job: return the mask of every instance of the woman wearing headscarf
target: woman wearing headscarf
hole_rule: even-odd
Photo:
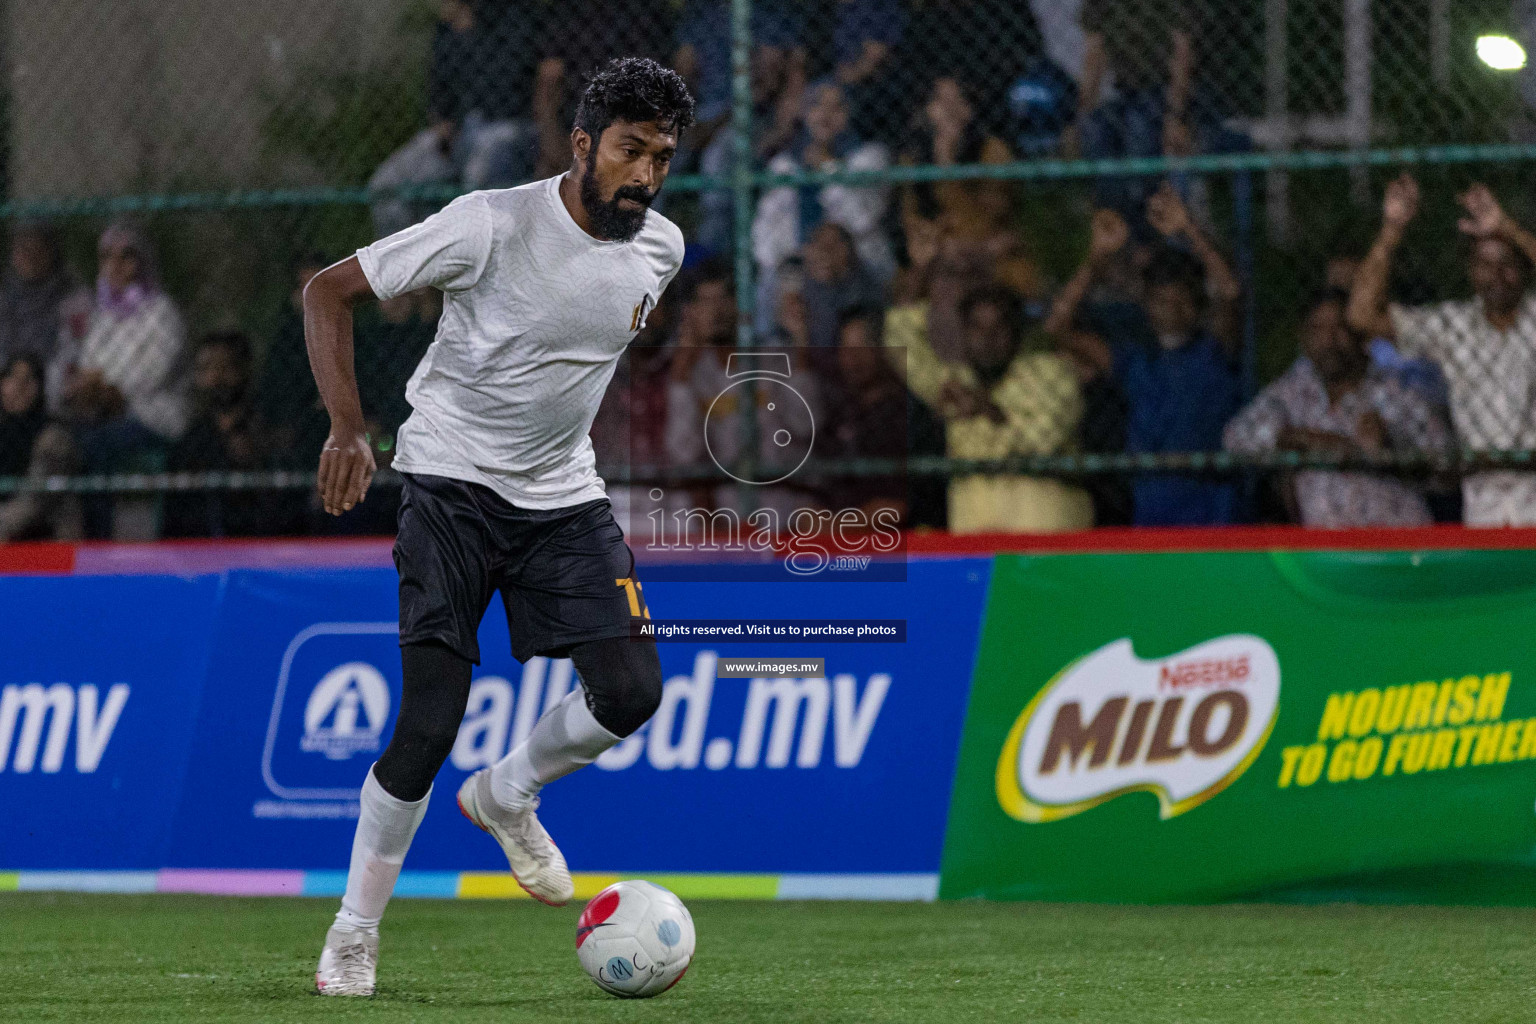
[[[13,357],[0,368],[0,478],[29,476],[36,478],[70,473],[76,469],[76,453],[68,432],[51,421],[45,409],[43,361],[29,354]],[[78,499],[68,494],[31,492],[0,500],[0,542],[31,539],[78,539],[82,533]]]
[[[64,389],[65,407],[81,425],[88,461],[106,471],[116,467],[101,464],[105,453],[109,464],[131,449],[162,446],[178,438],[187,425],[189,380],[183,319],[170,298],[160,288],[153,251],[141,230],[125,222],[116,222],[106,229],[99,242],[100,269],[96,289],[96,304],[75,370],[67,377]]]

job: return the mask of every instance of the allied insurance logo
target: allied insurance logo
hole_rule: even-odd
[[[365,662],[349,662],[334,669],[325,675],[309,694],[304,713],[304,732],[300,740],[300,750],[321,753],[331,760],[344,760],[360,752],[377,753],[381,748],[381,735],[388,719],[390,696],[388,683],[377,669]]]
[[[381,666],[398,665],[398,625],[391,622],[317,623],[300,631],[287,646],[279,669],[262,756],[262,777],[271,795],[285,801],[355,801],[367,765],[377,758],[387,743],[399,691],[398,678],[391,679]]]
[[[996,791],[1001,810],[1017,820],[1033,823],[1054,821],[1083,812],[1124,793],[1143,791],[1158,795],[1161,819],[1171,818],[1205,802],[1241,776],[1258,756],[1273,726],[1278,708],[1281,670],[1273,648],[1259,636],[1239,634],[1220,637],[1167,657],[1147,661],[1136,656],[1130,639],[1119,639],[1068,665],[1038,693],[1011,728],[996,768]]]

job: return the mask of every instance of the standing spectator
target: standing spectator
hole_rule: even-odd
[[[1357,274],[1349,305],[1349,321],[1358,331],[1392,340],[1404,356],[1437,359],[1449,383],[1451,414],[1461,446],[1482,452],[1536,449],[1536,296],[1530,292],[1536,237],[1507,215],[1487,187],[1476,184],[1459,198],[1467,214],[1459,228],[1473,240],[1468,267],[1474,298],[1412,307],[1387,302],[1387,286],[1392,258],[1421,203],[1417,181],[1405,173],[1386,187],[1381,231]],[[1470,474],[1463,479],[1464,520],[1468,526],[1536,526],[1536,474],[1514,470]]]
[[[686,79],[698,103],[695,126],[689,131],[696,134],[694,144],[702,145],[730,121],[732,99],[730,0],[688,0],[679,19],[673,68]],[[751,26],[753,73],[770,72],[790,61],[798,50],[803,65],[800,18],[787,5],[769,0],[758,0],[753,4]]]
[[[88,472],[107,473],[160,468],[166,450],[185,430],[188,413],[188,381],[184,323],[174,303],[160,288],[153,249],[139,229],[121,220],[108,227],[100,238],[96,303],[77,365],[65,375],[62,408],[74,424]],[[108,497],[95,497],[85,502],[87,532],[93,539],[106,537],[109,532],[143,534],[149,529],[140,522],[118,529],[113,523],[114,502]],[[123,505],[141,512],[144,504],[131,501]]]
[[[273,468],[270,434],[255,403],[252,341],[239,330],[208,334],[197,342],[193,363],[193,396],[195,415],[189,427],[170,453],[167,468],[173,472],[253,472]],[[214,489],[176,493],[166,500],[162,528],[166,537],[236,537],[283,534],[293,531],[299,506],[282,492]]]
[[[670,3],[644,2],[617,9],[610,0],[563,0],[541,6],[551,26],[536,73],[533,108],[540,139],[537,179],[556,175],[568,168],[570,161],[570,135],[578,96],[596,70],[611,59],[628,56],[645,57],[664,63],[673,52],[674,8]],[[651,207],[661,213],[660,200]]]
[[[1118,382],[1127,399],[1126,449],[1133,453],[1191,453],[1218,450],[1226,421],[1237,411],[1240,389],[1234,363],[1238,340],[1235,309],[1241,288],[1226,262],[1208,238],[1194,226],[1178,197],[1166,186],[1149,202],[1148,219],[1168,242],[1153,254],[1144,275],[1145,296],[1138,312],[1142,325],[1124,325],[1109,334],[1077,322],[1079,309],[1091,285],[1129,241],[1129,227],[1117,213],[1102,209],[1094,215],[1089,256],[1055,301],[1045,329],[1078,359]],[[1132,484],[1135,525],[1206,525],[1232,522],[1235,514],[1235,491],[1231,483],[1184,474],[1140,474]],[[1171,246],[1173,241],[1184,241],[1193,253]],[[1212,300],[1207,311],[1207,282]]]
[[[1086,37],[1076,120],[1063,142],[1068,155],[1093,159],[1189,155],[1200,149],[1212,149],[1213,128],[1195,107],[1196,42],[1191,0],[1083,0],[1080,18]],[[1100,179],[1095,200],[1137,225],[1152,182],[1144,177]],[[1114,91],[1107,88],[1112,76]]]
[[[797,187],[783,186],[770,189],[760,198],[752,230],[754,256],[765,288],[777,267],[811,237],[812,232],[825,221],[843,226],[853,238],[856,255],[882,283],[894,272],[894,258],[883,224],[889,201],[889,187],[830,184]],[[848,108],[843,89],[831,83],[812,88],[795,145],[770,161],[769,172],[787,174],[798,171],[883,170],[890,162],[886,146],[864,140],[849,129]]]
[[[913,5],[911,25],[901,48],[901,57],[907,67],[921,69],[924,74],[955,80],[977,106],[981,125],[989,134],[1002,134],[1009,118],[1008,98],[1011,87],[1042,59],[1045,47],[1033,10],[1017,0],[919,0]]]
[[[895,140],[904,119],[901,114],[905,90],[894,58],[906,28],[906,16],[901,0],[837,0],[833,39],[834,79],[846,92],[855,131],[865,138]]]
[[[1281,450],[1347,456],[1381,455],[1390,452],[1443,452],[1449,445],[1449,432],[1432,406],[1393,375],[1371,364],[1364,338],[1350,329],[1345,316],[1348,294],[1329,291],[1313,302],[1303,325],[1300,358],[1225,427],[1224,448],[1243,454],[1266,454]],[[1434,522],[1422,489],[1390,475],[1351,471],[1305,470],[1294,475],[1295,498],[1301,524],[1314,527],[1422,526]]]
[[[699,103],[696,125],[684,138],[673,168],[687,170],[685,150],[699,152],[699,171],[720,178],[730,173],[734,158],[734,135],[722,129],[729,125],[731,110],[730,24],[728,0],[690,0],[681,17],[673,67],[687,79]],[[787,7],[758,1],[752,6],[752,47],[750,68],[752,103],[752,146],[754,163],[765,162],[792,142],[804,96],[806,52],[800,42],[802,21]],[[726,253],[733,245],[734,199],[730,189],[714,189],[702,193],[700,223],[689,242],[711,253]]]
[[[1026,253],[1024,240],[1013,223],[1015,189],[1006,181],[918,183],[904,191],[902,217],[908,231],[916,218],[935,222],[940,233],[983,250],[992,261],[994,278],[1030,299],[1043,299],[1045,290],[1041,273]],[[900,160],[904,164],[948,166],[975,163],[996,164],[1012,161],[1013,155],[1001,139],[985,130],[967,87],[955,76],[934,79],[924,104],[916,113]]]
[[[948,456],[963,459],[988,459],[1019,455],[1053,455],[1070,451],[1082,412],[1081,396],[1070,366],[1060,356],[1025,345],[1022,308],[1016,295],[1001,286],[989,285],[969,291],[960,304],[962,362],[945,362],[928,343],[925,318],[897,309],[888,313],[884,341],[894,366],[905,375],[906,387],[947,422]],[[954,478],[949,487],[949,530],[954,533],[1001,532],[1046,532],[1089,528],[1092,524],[1092,507],[1087,493],[1053,479],[1019,475],[977,475]]]
[[[0,366],[21,355],[36,356],[46,368],[59,352],[63,338],[78,339],[84,335],[90,309],[89,294],[65,267],[55,233],[46,225],[34,223],[19,226],[13,235],[9,266],[0,284]]]
[[[541,39],[534,22],[538,12],[525,0],[438,0],[439,17],[433,40],[427,83],[429,125],[383,162],[369,181],[370,188],[384,190],[406,186],[461,181],[465,189],[509,186],[532,177],[538,138],[532,114],[534,67]],[[374,209],[375,228],[381,237],[408,226],[427,212],[418,203],[392,198],[377,203]]]
[[[45,407],[43,363],[36,355],[25,354],[12,357],[0,372],[0,478],[25,476],[35,479],[77,471],[78,454],[66,430],[51,422]],[[73,495],[33,491],[0,498],[0,543],[38,539],[75,540],[83,536],[79,500]]]
[[[942,361],[958,362],[964,359],[960,305],[966,294],[980,283],[993,283],[993,263],[987,253],[956,238],[943,236],[936,222],[915,219],[907,236],[907,248],[911,264],[900,277],[891,314],[898,319],[919,321],[924,339]]]
[[[858,259],[851,234],[841,225],[825,221],[812,234],[804,250],[804,278],[802,292],[805,321],[805,343],[811,347],[828,348],[838,345],[839,327],[844,313],[853,307],[884,306],[884,289]]]

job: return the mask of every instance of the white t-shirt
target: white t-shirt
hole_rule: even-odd
[[[1389,305],[1398,350],[1406,355],[1437,360],[1448,382],[1452,416],[1460,445],[1473,450],[1500,451],[1536,448],[1536,291],[1523,298],[1510,331],[1500,331],[1487,320],[1480,298],[1413,307]],[[1536,474],[1518,471],[1472,473],[1463,478],[1464,522],[1470,526],[1536,526]]]
[[[406,472],[443,476],[483,484],[520,508],[558,509],[605,496],[588,433],[618,360],[681,266],[684,245],[680,229],[661,215],[648,211],[642,231],[629,243],[597,240],[576,224],[559,197],[560,176],[511,189],[474,192],[457,199],[427,220],[357,251],[359,263],[375,294],[383,300],[430,285],[444,291],[444,307],[435,340],[409,381],[405,394],[414,411],[399,431],[394,467]]]

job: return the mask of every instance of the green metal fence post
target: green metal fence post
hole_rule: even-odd
[[[752,85],[751,80],[751,0],[731,0],[732,56],[732,107],[731,130],[733,137],[732,185],[734,205],[734,273],[738,312],[737,347],[744,349],[754,346],[755,281],[751,236],[753,208]],[[756,388],[750,378],[743,387],[742,430],[742,451],[747,479],[752,479],[757,456]],[[743,510],[750,507],[750,484],[740,484],[739,491]]]

